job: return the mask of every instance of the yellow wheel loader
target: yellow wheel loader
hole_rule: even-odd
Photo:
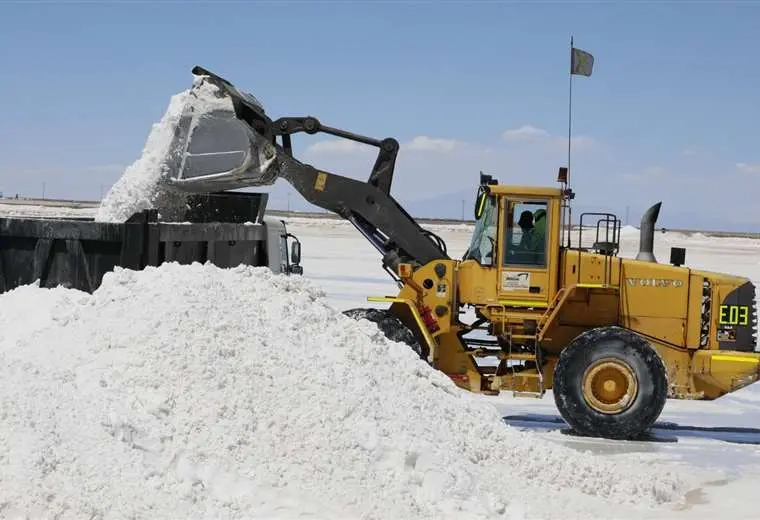
[[[399,283],[397,295],[368,298],[374,302],[388,302],[387,309],[351,309],[346,315],[373,320],[392,339],[407,343],[427,362],[470,392],[496,394],[506,390],[520,396],[541,396],[550,388],[562,417],[579,434],[617,439],[636,439],[658,419],[667,398],[712,400],[755,382],[760,376],[760,353],[756,352],[757,311],[754,286],[748,279],[684,267],[684,249],[672,248],[670,265],[657,262],[653,254],[654,227],[661,207],[658,202],[642,218],[640,252],[635,260],[618,257],[621,223],[613,214],[583,213],[577,226],[570,226],[572,190],[568,188],[566,169],[560,168],[557,187],[507,186],[482,173],[475,198],[475,225],[470,246],[461,259],[451,258],[442,239],[421,227],[389,194],[399,145],[393,138],[378,140],[324,125],[314,117],[269,118],[259,101],[206,69],[194,67],[194,91],[208,83],[219,89],[214,103],[190,103],[177,130],[168,184],[186,193],[264,186],[284,178],[309,202],[347,219],[381,254],[383,268]],[[379,148],[378,156],[367,182],[323,171],[294,159],[290,137],[295,133],[329,134]],[[584,233],[593,235],[593,244],[581,248]],[[463,315],[474,310],[475,320],[466,324]]]

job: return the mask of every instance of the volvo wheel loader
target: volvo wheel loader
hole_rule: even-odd
[[[577,226],[570,226],[573,194],[567,183],[567,170],[561,167],[557,187],[509,186],[481,173],[475,201],[475,224],[470,247],[461,258],[450,257],[442,238],[422,228],[390,193],[399,143],[393,138],[378,140],[324,125],[313,116],[271,119],[257,99],[206,69],[194,67],[194,91],[206,82],[219,89],[212,111],[199,108],[203,103],[189,104],[177,131],[168,184],[189,193],[270,185],[282,177],[309,202],[347,219],[380,252],[383,268],[398,282],[399,293],[368,300],[388,303],[387,309],[353,309],[345,314],[375,321],[390,338],[408,343],[429,364],[448,375],[459,387],[479,394],[509,391],[521,396],[541,396],[550,388],[562,417],[579,434],[617,439],[638,438],[659,417],[667,398],[712,400],[756,382],[760,376],[760,353],[756,352],[757,313],[754,284],[742,277],[697,270],[684,266],[684,249],[672,248],[670,265],[657,262],[653,254],[653,232],[661,204],[654,205],[642,218],[640,253],[636,259],[619,257],[620,221],[612,214],[583,213]],[[295,159],[290,138],[296,133],[327,134],[377,147],[378,157],[366,182],[322,170]],[[582,248],[584,233],[593,235],[593,243]],[[475,320],[465,321],[466,310],[474,310]]]

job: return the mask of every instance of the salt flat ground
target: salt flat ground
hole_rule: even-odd
[[[759,518],[760,501],[755,497],[760,483],[760,383],[712,402],[669,401],[648,442],[622,442],[576,437],[567,433],[549,391],[543,399],[513,398],[509,395],[477,397],[496,407],[511,427],[527,430],[539,438],[565,445],[577,450],[598,453],[617,459],[624,473],[626,460],[662,461],[692,467],[705,485],[700,492],[690,497],[689,507],[680,511],[661,512],[656,518],[711,518],[720,513],[743,519]],[[338,310],[371,305],[365,300],[368,295],[394,294],[397,289],[389,277],[381,268],[379,254],[363,237],[346,222],[320,219],[287,218],[289,229],[302,240],[304,276],[322,287],[332,305]],[[656,233],[655,254],[660,261],[668,261],[670,246],[687,247],[687,264],[695,268],[732,273],[748,277],[760,285],[760,240],[729,238],[710,238],[700,234]],[[470,240],[471,226],[428,226],[445,240],[451,257],[459,258]],[[11,206],[0,205],[0,215],[53,216],[90,216],[93,210]],[[626,229],[622,237],[621,256],[635,256],[638,246],[638,233]],[[504,468],[505,485],[509,485],[509,468]]]
[[[621,459],[621,471],[625,471],[624,461],[629,457],[653,460],[666,460],[693,466],[695,472],[701,472],[707,485],[702,496],[694,497],[697,509],[682,512],[685,518],[707,518],[730,507],[733,518],[760,518],[760,501],[754,496],[760,483],[760,383],[711,402],[669,400],[653,432],[651,442],[623,442],[575,437],[564,432],[567,426],[561,419],[550,391],[541,399],[513,397],[508,392],[498,396],[481,396],[501,412],[506,422],[514,427],[530,430],[542,438],[578,449],[607,454]],[[322,286],[332,304],[339,310],[374,306],[365,300],[368,295],[394,295],[398,290],[381,266],[379,253],[347,222],[317,219],[288,218],[288,229],[302,241],[304,276]],[[756,285],[760,284],[760,240],[733,238],[712,238],[701,234],[659,233],[655,237],[655,255],[660,262],[668,262],[671,246],[686,247],[687,265],[695,268],[723,272],[749,277]],[[460,259],[469,244],[472,226],[426,226],[444,238],[451,257]],[[640,239],[637,230],[623,229],[620,256],[635,257]]]

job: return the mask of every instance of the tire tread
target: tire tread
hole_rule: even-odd
[[[666,402],[668,385],[666,368],[659,354],[643,337],[627,329],[617,326],[594,328],[579,335],[561,352],[554,374],[553,392],[556,404],[564,420],[578,433],[584,435],[617,439],[632,439],[640,437],[658,418]],[[596,357],[607,355],[622,358],[632,363],[639,376],[645,378],[638,381],[639,392],[630,408],[618,415],[607,415],[597,412],[588,406],[579,391],[580,378],[587,365]]]

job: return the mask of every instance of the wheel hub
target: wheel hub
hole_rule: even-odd
[[[615,414],[623,412],[633,403],[638,389],[636,377],[630,366],[620,360],[612,358],[608,358],[597,361],[585,371],[583,378],[583,395],[588,405],[598,412],[606,414]]]

